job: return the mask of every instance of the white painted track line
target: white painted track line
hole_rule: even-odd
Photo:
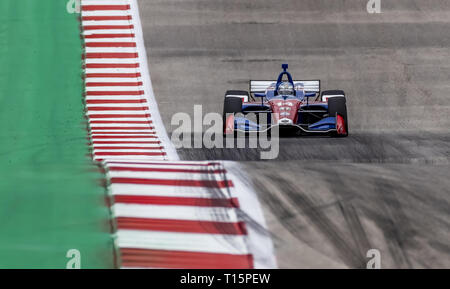
[[[213,234],[177,233],[125,230],[118,230],[118,247],[164,250],[181,251],[201,252],[216,253],[237,254],[244,255],[249,253],[245,242],[243,236],[232,236],[228,235],[224,236],[220,236]]]
[[[183,206],[171,206],[149,205],[114,204],[112,209],[116,217],[152,218],[157,219],[186,220],[204,221],[225,222],[239,222],[234,208],[217,208],[205,207]]]

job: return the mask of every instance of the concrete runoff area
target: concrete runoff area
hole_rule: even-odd
[[[226,0],[219,1],[141,0],[139,4],[152,81],[162,118],[169,133],[173,130],[171,119],[175,113],[184,112],[193,115],[193,104],[203,104],[203,114],[222,111],[224,92],[229,89],[248,89],[249,79],[275,79],[282,63],[288,63],[295,79],[322,79],[322,89],[343,89],[347,95],[350,136],[344,139],[287,137],[280,140],[280,156],[273,161],[260,161],[257,149],[179,149],[180,158],[190,160],[223,159],[240,161],[259,195],[274,243],[280,268],[365,268],[368,260],[365,253],[372,248],[381,251],[381,267],[386,268],[441,268],[450,266],[450,202],[448,173],[450,169],[450,100],[448,93],[450,86],[450,2],[441,0],[421,1],[401,0],[381,2],[381,14],[369,14],[366,9],[367,1],[283,0],[250,1]]]

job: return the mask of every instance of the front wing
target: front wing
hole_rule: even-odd
[[[247,132],[245,133],[256,132],[264,132],[270,130],[276,126],[281,129],[286,128],[297,128],[301,131],[307,133],[329,133],[337,131],[337,117],[326,117],[315,123],[307,125],[301,124],[290,123],[286,124],[281,122],[274,124],[270,122],[266,124],[261,124],[243,117],[235,116],[229,116],[233,118],[226,121],[230,124],[232,120],[234,124],[234,129],[232,130],[230,125],[228,126],[227,134],[234,131]]]

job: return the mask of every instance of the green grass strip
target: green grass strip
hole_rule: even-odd
[[[76,249],[81,252],[81,268],[113,268],[113,242],[110,233],[109,212],[106,206],[104,190],[99,184],[104,177],[93,164],[88,155],[87,134],[83,116],[84,109],[82,99],[83,88],[81,63],[82,45],[77,14],[69,14],[66,10],[66,0],[0,0],[0,268],[65,268],[68,261],[66,254],[69,249]]]

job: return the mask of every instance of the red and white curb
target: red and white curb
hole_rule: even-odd
[[[84,62],[86,85],[85,100],[94,160],[101,161],[107,173],[109,192],[113,201],[111,210],[115,219],[116,233],[116,244],[120,253],[120,267],[125,268],[276,268],[272,243],[265,227],[264,219],[255,193],[240,180],[242,173],[235,163],[223,162],[189,162],[179,161],[177,153],[169,139],[162,123],[152,89],[136,0],[82,0],[82,23],[85,46]]]

